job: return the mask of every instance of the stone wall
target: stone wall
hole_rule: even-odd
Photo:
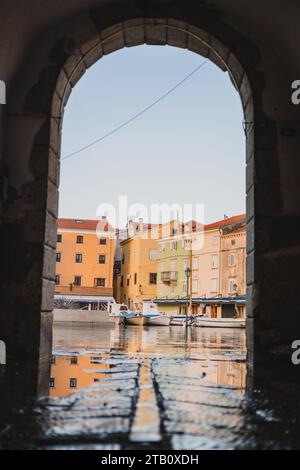
[[[291,103],[291,84],[300,74],[298,41],[292,41],[295,20],[299,15],[299,5],[284,5],[279,11],[273,2],[254,2],[242,8],[240,1],[221,2],[163,1],[147,2],[129,1],[108,3],[75,1],[72,12],[64,5],[60,17],[54,0],[44,16],[41,8],[38,25],[27,30],[25,18],[19,37],[24,33],[24,47],[12,45],[10,61],[7,67],[8,99],[3,151],[2,180],[5,184],[1,240],[5,249],[2,262],[0,323],[9,353],[49,356],[51,349],[51,334],[59,176],[59,158],[63,111],[73,87],[89,67],[104,55],[119,49],[144,43],[185,48],[206,57],[224,70],[228,69],[233,83],[240,94],[245,116],[247,180],[248,259],[247,264],[248,304],[248,353],[249,364],[263,370],[279,363],[289,364],[290,343],[300,331],[300,297],[298,285],[300,260],[299,231],[300,223],[300,187],[298,182],[300,137],[299,129],[300,109]],[[275,27],[274,32],[264,26],[270,24],[270,10]],[[27,21],[33,20],[28,12]]]

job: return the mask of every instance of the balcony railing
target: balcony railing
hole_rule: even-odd
[[[161,273],[161,278],[162,282],[167,283],[177,282],[178,278],[178,271],[166,271]]]

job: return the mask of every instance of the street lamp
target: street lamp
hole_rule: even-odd
[[[189,281],[191,274],[191,270],[188,266],[185,271],[185,272],[187,287],[186,292],[187,290],[186,307],[186,318],[188,314],[189,300]],[[187,324],[187,317],[186,319],[186,326]]]

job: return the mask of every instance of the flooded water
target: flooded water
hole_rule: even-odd
[[[291,401],[298,396],[294,389],[278,389],[272,384],[264,390],[254,390],[247,386],[246,343],[244,330],[192,328],[187,331],[181,327],[121,327],[111,328],[56,326],[54,330],[53,351],[49,384],[40,396],[25,394],[26,384],[31,382],[31,376],[22,366],[12,371],[8,368],[0,370],[0,448],[77,449],[217,449],[298,448],[300,440],[298,410],[298,403]]]

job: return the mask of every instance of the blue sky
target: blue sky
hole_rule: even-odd
[[[231,216],[245,211],[245,139],[242,125],[243,117],[240,99],[227,74],[209,62],[205,66],[162,101],[135,121],[108,138],[74,157],[61,162],[59,217],[96,218],[98,204],[108,203],[118,205],[118,195],[127,196],[129,204],[140,203],[149,207],[151,203],[204,204],[205,222],[222,219],[224,214]],[[139,46],[118,51],[103,58],[88,70],[74,89],[66,107],[63,126],[62,153],[63,157],[103,135],[133,116],[166,92],[204,61],[202,57],[188,51],[170,47]]]

